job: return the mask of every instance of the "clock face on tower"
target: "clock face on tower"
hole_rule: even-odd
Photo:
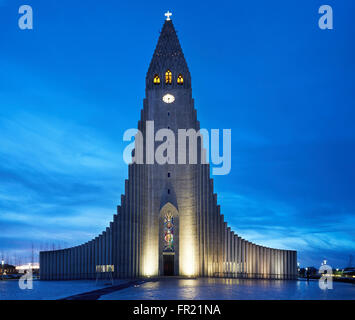
[[[165,103],[171,103],[175,101],[175,97],[171,94],[165,94],[162,99]]]

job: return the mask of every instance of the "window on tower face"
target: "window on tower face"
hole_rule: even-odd
[[[160,84],[160,78],[158,74],[157,73],[154,77],[153,82],[155,84]]]
[[[180,73],[177,79],[177,83],[181,85],[182,85],[184,80],[183,79],[182,75]]]
[[[165,74],[165,83],[167,84],[171,84],[172,82],[172,74],[170,70],[167,70]]]

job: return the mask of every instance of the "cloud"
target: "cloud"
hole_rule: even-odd
[[[46,117],[22,113],[12,117],[1,117],[0,124],[0,223],[2,232],[1,237],[15,241],[61,241],[66,241],[70,244],[86,241],[104,229],[112,219],[116,205],[120,198],[121,191],[119,181],[124,181],[126,174],[127,168],[122,159],[118,146],[109,139],[101,136],[91,128]],[[6,241],[1,241],[0,249],[6,250]]]
[[[314,265],[326,258],[338,266],[344,265],[349,254],[355,250],[355,232],[353,226],[355,222],[354,214],[341,210],[336,204],[320,204],[316,201],[310,202],[289,201],[283,202],[261,197],[258,193],[245,195],[231,192],[224,192],[219,194],[219,201],[226,220],[233,231],[243,238],[258,244],[274,248],[297,250],[302,264]],[[277,194],[273,197],[278,199]]]

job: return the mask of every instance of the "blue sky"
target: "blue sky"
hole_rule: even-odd
[[[127,169],[122,159],[124,130],[137,127],[144,96],[145,77],[164,19],[164,12],[170,9],[192,76],[193,94],[201,126],[205,128],[232,128],[232,169],[230,175],[213,177],[221,211],[234,230],[243,237],[261,245],[298,250],[300,264],[318,266],[325,257],[333,267],[344,267],[355,250],[355,169],[355,86],[354,1],[320,1],[311,0],[291,1],[206,1],[202,2],[182,1],[73,1],[33,0],[25,2],[32,6],[34,14],[34,31],[22,31],[17,27],[19,1],[1,0],[0,5],[0,253],[28,257],[32,242],[38,248],[71,246],[87,241],[103,230],[111,220],[123,192]],[[332,5],[334,13],[334,30],[319,30],[318,25],[318,8],[324,4]]]

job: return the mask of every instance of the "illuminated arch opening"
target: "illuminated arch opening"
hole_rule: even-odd
[[[155,84],[160,84],[160,78],[158,74],[157,73],[154,77],[153,82]]]
[[[172,82],[172,74],[170,70],[167,70],[165,74],[165,83],[167,84],[171,84]]]
[[[182,76],[180,73],[177,79],[177,83],[181,85],[182,85],[184,81]]]

